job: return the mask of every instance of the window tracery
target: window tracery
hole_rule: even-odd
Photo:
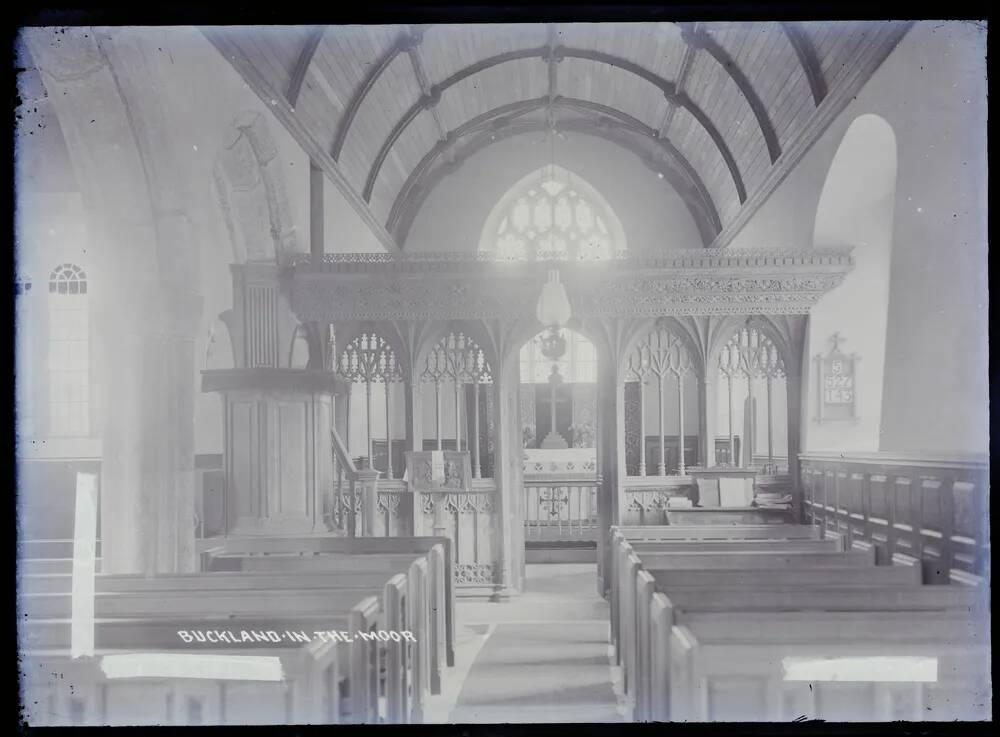
[[[548,166],[518,183],[505,195],[487,221],[480,250],[493,252],[497,260],[603,260],[620,257],[626,246],[620,225],[610,208],[593,188],[560,167]]]

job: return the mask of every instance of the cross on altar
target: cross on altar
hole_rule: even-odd
[[[829,339],[833,346],[833,352],[839,352],[839,345],[844,342],[846,342],[846,339],[844,339],[839,336],[839,332],[835,332]]]

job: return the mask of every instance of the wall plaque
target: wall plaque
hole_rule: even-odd
[[[840,420],[857,420],[856,368],[860,357],[854,353],[847,355],[840,350],[840,344],[845,340],[835,333],[829,338],[832,345],[828,355],[816,354],[815,359],[818,375],[818,407],[817,422]]]

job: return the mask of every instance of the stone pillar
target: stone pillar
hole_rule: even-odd
[[[719,372],[717,365],[708,364],[700,388],[700,433],[702,440],[701,456],[702,460],[699,465],[708,468],[716,465],[715,441],[717,414],[717,401]]]
[[[96,367],[100,382],[103,453],[100,490],[101,496],[102,571],[112,573],[164,573],[196,570],[195,539],[194,402],[194,336],[201,307],[200,297],[147,289],[140,295],[117,294],[100,299],[95,306],[94,341],[98,357]]]
[[[610,579],[607,573],[609,562],[609,529],[611,525],[619,524],[624,511],[626,474],[625,449],[624,382],[619,373],[617,357],[602,356],[599,366],[597,393],[598,430],[597,437],[599,471],[601,478],[598,509],[599,517],[598,550],[598,592],[604,597],[610,584]]]
[[[243,368],[203,371],[202,391],[220,392],[224,405],[224,466],[227,481],[224,504],[227,534],[303,534],[325,532],[324,496],[334,484],[329,429],[331,425],[334,396],[347,392],[348,384],[331,372],[273,368]]]
[[[792,369],[788,371],[786,376],[787,436],[788,471],[793,501],[793,516],[796,521],[803,522],[802,516],[802,489],[800,475],[799,453],[801,448],[800,442],[802,402],[802,381],[800,371]]]
[[[160,59],[144,56],[138,37],[120,38],[95,28],[27,29],[22,36],[39,71],[60,126],[84,204],[89,247],[85,264],[93,319],[91,328],[96,428],[103,442],[100,487],[102,571],[114,573],[161,573],[194,570],[194,339],[202,307],[198,282],[198,232],[188,224],[189,172],[178,153],[162,98],[155,93]]]
[[[523,478],[523,465],[521,439],[518,418],[519,365],[516,354],[506,360],[498,361],[500,368],[494,375],[493,393],[496,412],[496,425],[494,475],[497,492],[497,518],[498,522],[497,539],[500,544],[497,553],[497,562],[500,568],[496,582],[500,592],[522,591],[524,578],[524,537],[522,500]]]

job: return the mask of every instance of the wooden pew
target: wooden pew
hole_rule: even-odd
[[[750,526],[697,527],[643,526],[616,526],[611,528],[610,602],[611,618],[611,641],[615,649],[617,664],[621,665],[621,647],[619,639],[620,623],[620,609],[623,596],[619,581],[622,575],[635,575],[628,561],[632,545],[648,546],[657,543],[670,544],[670,551],[682,545],[689,546],[693,543],[706,546],[705,551],[710,551],[723,545],[740,545],[743,550],[749,545],[767,544],[770,549],[783,542],[796,545],[797,550],[814,546],[826,551],[831,545],[837,549],[843,550],[843,538],[821,538],[822,531],[818,526],[800,525],[756,525]],[[724,548],[731,552],[737,548]]]
[[[380,604],[370,595],[351,606],[319,615],[245,616],[207,618],[200,612],[179,616],[162,615],[94,620],[95,657],[70,658],[71,620],[30,618],[21,623],[21,666],[32,723],[79,724],[132,724],[136,714],[127,707],[139,698],[155,723],[185,724],[196,710],[204,723],[242,723],[239,710],[259,702],[265,711],[256,711],[249,721],[265,719],[270,709],[275,723],[324,723],[346,721],[369,723],[378,721],[378,643],[347,643],[312,639],[311,643],[263,640],[242,643],[238,646],[184,641],[179,632],[218,630],[233,632],[279,633],[322,630],[368,631],[379,626]],[[246,680],[243,676],[202,678],[195,668],[190,677],[110,678],[103,673],[103,656],[127,653],[192,654],[200,652],[216,655],[265,655],[279,657],[285,677],[280,683]]]
[[[244,677],[205,676],[204,667],[187,666],[199,670],[198,677],[159,676],[136,678],[108,677],[102,667],[106,656],[119,656],[124,653],[113,650],[99,650],[94,657],[72,659],[66,654],[27,654],[22,661],[26,699],[24,718],[33,726],[160,726],[279,724],[338,724],[352,721],[346,677],[341,675],[337,662],[349,662],[339,654],[342,643],[317,642],[298,647],[255,649],[252,655],[278,658],[285,680],[275,682]],[[212,651],[214,655],[246,659],[246,649]],[[136,647],[128,649],[130,657],[144,644],[136,642]],[[175,654],[163,649],[158,656]]]
[[[677,618],[702,617],[701,607],[737,627],[747,612],[786,613],[796,620],[804,612],[891,610],[908,617],[915,611],[935,613],[946,612],[966,623],[978,599],[957,587],[950,591],[928,592],[912,568],[876,568],[870,550],[833,553],[828,549],[799,549],[792,555],[783,554],[782,546],[797,544],[792,541],[768,542],[766,552],[749,541],[629,542],[622,533],[615,537],[618,566],[621,583],[620,602],[625,623],[631,620],[635,637],[618,644],[623,655],[626,689],[634,705],[634,719],[670,719],[669,700],[663,691],[669,684],[670,628]],[[634,611],[627,612],[629,589]],[[690,613],[675,602],[684,601],[690,606]],[[766,576],[777,568],[779,576]],[[658,588],[669,593],[655,593]]]
[[[747,540],[727,540],[697,541],[694,548],[692,541],[661,541],[627,540],[632,549],[640,553],[644,551],[655,552],[688,552],[694,549],[698,552],[731,552],[745,550],[751,552],[783,552],[787,553],[810,552],[843,552],[842,538],[827,537],[822,539],[798,540],[771,540],[767,539]]]
[[[736,552],[715,551],[711,552],[671,552],[647,551],[637,553],[646,569],[680,570],[685,569],[759,569],[770,570],[807,567],[814,568],[841,567],[871,567],[875,565],[874,550],[841,552],[798,552],[790,554],[779,551],[754,551],[745,549]]]
[[[917,612],[948,612],[970,621],[975,619],[982,606],[981,596],[960,586],[924,586],[920,585],[884,587],[860,585],[826,586],[823,581],[824,571],[818,570],[813,584],[788,585],[780,582],[766,586],[755,585],[718,588],[711,586],[659,587],[654,574],[640,570],[637,584],[636,653],[634,673],[636,716],[641,719],[668,719],[669,705],[651,700],[654,692],[664,699],[666,690],[650,691],[654,682],[665,683],[668,678],[670,655],[670,627],[707,613],[728,617],[737,628],[744,614],[755,612],[785,613],[792,612],[899,612],[907,616]]]
[[[410,598],[410,620],[426,621],[427,635],[419,640],[415,646],[420,678],[417,687],[426,688],[433,694],[440,693],[442,671],[445,665],[444,588],[439,583],[443,578],[443,569],[438,558],[431,556],[438,564],[436,571],[429,569],[425,558],[411,556],[393,556],[393,561],[386,561],[381,556],[369,555],[362,559],[337,557],[344,562],[343,570],[331,570],[328,566],[316,572],[299,572],[300,566],[286,563],[281,571],[254,573],[230,572],[214,572],[202,574],[176,574],[152,578],[138,575],[98,575],[95,579],[95,593],[176,590],[216,590],[249,589],[261,591],[326,588],[333,586],[372,585],[384,583],[393,570],[400,570],[409,563],[410,588],[419,595]],[[58,574],[22,577],[19,591],[23,594],[70,592],[71,576]]]
[[[223,538],[204,541],[200,548],[203,570],[229,565],[241,570],[243,564],[234,560],[243,558],[274,555],[303,554],[321,555],[341,554],[355,556],[354,570],[360,570],[369,555],[417,554],[430,555],[432,576],[437,568],[436,562],[439,557],[444,570],[443,592],[435,594],[439,602],[443,597],[444,628],[447,635],[444,645],[447,666],[454,666],[454,591],[453,554],[451,538],[430,536],[381,538],[372,537],[349,538],[325,536],[280,536]]]
[[[881,588],[896,586],[916,586],[920,584],[920,571],[909,567],[875,567],[872,559],[870,566],[854,565],[814,567],[807,561],[813,555],[804,555],[801,560],[793,558],[785,565],[762,569],[758,567],[761,558],[774,557],[779,560],[788,560],[776,553],[759,554],[759,558],[746,557],[747,567],[715,568],[687,568],[647,569],[634,553],[630,553],[622,580],[620,612],[625,629],[619,636],[625,689],[631,698],[636,698],[634,686],[641,689],[648,680],[648,651],[650,634],[649,609],[651,597],[656,590],[670,592],[677,588],[691,587],[709,589],[731,586],[754,587],[778,584],[790,586],[873,586]]]
[[[694,614],[670,630],[671,654],[669,685],[657,679],[652,686],[658,695],[668,688],[671,720],[734,720],[749,721],[791,720],[801,716],[831,720],[989,720],[989,649],[979,628],[965,616],[922,612],[917,617],[900,612],[800,613]],[[871,660],[851,681],[835,683],[832,675],[786,675],[787,658],[807,659],[830,666],[829,658],[870,658],[877,657],[936,659],[936,673],[926,683],[892,681],[892,670],[872,675]],[[918,666],[912,662],[891,664],[894,671],[909,677]],[[653,646],[660,653],[662,641]]]
[[[453,626],[447,615],[453,608],[453,602],[446,598],[451,594],[447,587],[443,548],[435,545],[427,554],[430,565],[420,577],[427,577],[427,586],[411,581],[414,591],[424,592],[419,599],[414,597],[412,617],[429,618],[429,639],[417,644],[428,651],[420,659],[429,663],[428,676],[432,693],[440,693],[442,665],[454,663]],[[414,554],[373,554],[355,555],[330,553],[301,555],[270,554],[227,558],[227,567],[232,570],[247,571],[243,575],[257,574],[314,575],[340,576],[355,575],[360,571],[394,571],[414,560]]]
[[[334,587],[333,582],[326,589],[284,589],[278,597],[268,596],[266,591],[256,588],[213,590],[191,588],[197,579],[189,579],[187,587],[181,590],[159,587],[136,591],[95,594],[95,616],[101,618],[131,618],[170,615],[200,617],[207,621],[233,616],[288,615],[335,615],[354,601],[374,593],[381,598],[381,611],[376,630],[395,632],[412,630],[419,644],[428,640],[426,618],[410,618],[425,605],[421,593],[407,589],[410,581],[405,574],[396,574],[386,582],[384,576],[376,574],[367,584]],[[416,663],[410,664],[410,643],[404,640],[393,640],[384,644],[387,654],[387,720],[400,723],[421,719],[424,693],[427,681],[422,672],[426,665],[426,655],[422,655],[419,647],[414,648]],[[41,619],[70,618],[71,596],[67,594],[36,594],[21,597],[22,615]],[[421,560],[418,565],[425,568],[425,561]]]
[[[755,539],[786,540],[821,539],[824,533],[819,526],[790,524],[766,524],[762,525],[696,525],[622,526],[611,527],[611,536],[619,535],[630,541],[641,540],[653,541],[692,540],[702,541],[709,540],[751,540]]]

